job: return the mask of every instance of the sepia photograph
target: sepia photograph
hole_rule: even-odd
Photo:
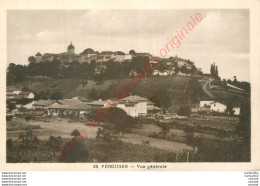
[[[17,163],[120,163],[117,168],[125,168],[125,163],[206,163],[221,162],[225,163],[242,162],[248,163],[252,161],[251,134],[251,112],[250,43],[250,9],[77,9],[49,9],[19,10],[9,9],[6,13],[6,97],[6,132],[6,155],[6,164]]]

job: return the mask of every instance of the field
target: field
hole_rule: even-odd
[[[137,128],[132,128],[131,132],[111,136],[113,140],[98,140],[97,135],[103,127],[98,127],[91,129],[82,122],[72,122],[67,119],[61,119],[61,122],[57,119],[49,118],[45,121],[31,120],[27,122],[21,118],[14,118],[12,122],[8,122],[7,141],[8,151],[7,156],[8,162],[58,162],[62,161],[69,162],[148,162],[152,161],[159,162],[180,162],[187,161],[188,156],[187,152],[193,154],[188,161],[207,161],[211,162],[220,161],[242,161],[241,152],[242,147],[239,138],[227,136],[218,136],[209,129],[214,129],[214,131],[234,131],[238,122],[237,118],[222,118],[222,122],[218,117],[190,117],[192,118],[175,119],[165,125],[169,125],[169,130],[166,135],[162,135],[162,129],[150,121],[140,123]],[[71,134],[74,129],[83,129],[87,132],[87,137],[77,149],[71,159],[59,159],[56,153],[58,146],[63,145],[72,138]],[[28,138],[33,140],[23,142],[19,136],[22,131],[29,131],[32,126],[38,126],[33,129],[33,135],[37,135],[37,141],[34,137]],[[191,127],[196,126],[196,129],[192,135],[186,130],[187,126]],[[58,139],[50,139],[50,135],[56,137],[61,136],[61,140],[58,145],[54,140]],[[19,128],[19,125],[10,125],[14,123],[20,123],[23,128]]]
[[[27,125],[37,125],[41,127],[41,129],[35,129],[35,134],[39,139],[43,140],[47,140],[51,136],[60,136],[63,138],[70,138],[71,134],[74,129],[83,129],[87,132],[87,137],[94,139],[96,136],[97,131],[99,127],[92,129],[84,123],[78,122],[70,122],[66,119],[63,119],[60,121],[56,119],[51,119],[50,122],[36,121],[29,121]],[[120,136],[120,139],[125,142],[136,144],[142,144],[142,141],[149,141],[150,146],[160,149],[168,150],[176,152],[187,150],[192,150],[191,147],[183,143],[168,141],[148,137],[148,134],[154,131],[158,131],[158,127],[151,125],[143,125],[143,128],[139,129],[133,129],[131,133],[124,134],[124,137]],[[18,139],[20,130],[16,131],[7,131],[7,139]],[[24,120],[19,122],[25,122]]]

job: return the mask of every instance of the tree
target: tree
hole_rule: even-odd
[[[33,130],[25,130],[27,131],[23,131],[19,133],[19,138],[17,139],[21,142],[20,147],[23,149],[32,149],[36,148],[36,147],[39,142],[39,140],[36,135],[33,134]]]
[[[155,104],[155,106],[159,107],[160,109],[161,105],[160,100],[159,95],[158,97],[155,93],[152,97],[151,96],[149,100]]]
[[[110,131],[107,130],[103,128],[101,129],[102,128],[98,128],[97,134],[96,137],[96,141],[103,143],[108,144],[112,142],[112,137]]]
[[[180,71],[179,67],[175,67],[174,71],[176,74]]]
[[[224,88],[227,89],[227,83],[226,79],[223,79],[223,83],[222,83]]]
[[[50,136],[48,141],[47,142],[48,147],[53,151],[53,155],[54,157],[56,153],[59,146],[62,145],[63,140],[62,139],[60,136],[56,137],[52,136]]]
[[[32,115],[26,115],[25,117],[26,123],[30,120],[32,119]]]
[[[168,124],[160,122],[156,120],[155,124],[161,129],[161,134],[162,134],[165,139],[167,134],[167,132],[168,134],[170,129]]]
[[[96,100],[98,98],[96,90],[93,88],[88,95],[89,98],[93,100]]]
[[[93,160],[90,157],[89,151],[87,145],[84,141],[85,140],[79,141],[78,140],[76,146],[72,141],[72,139],[70,139],[67,143],[67,144],[71,144],[74,146],[72,147],[70,146],[72,145],[68,145],[64,146],[62,153],[62,156],[66,158],[60,158],[60,161],[63,162],[89,162]],[[72,150],[70,149],[72,148]]]
[[[185,73],[189,72],[188,71],[186,66],[182,66],[180,69],[180,72]]]
[[[227,109],[226,110],[227,114],[233,115],[234,113],[232,102],[228,102],[227,105]]]
[[[36,62],[36,58],[33,56],[31,56],[28,58],[28,62],[31,64],[32,64]]]
[[[80,136],[80,133],[78,129],[74,129],[72,133],[71,132],[71,136]]]
[[[114,126],[114,132],[118,133],[121,132],[122,132],[123,137],[126,132],[130,132],[134,125],[134,124],[138,123],[137,119],[133,118],[133,117],[128,115],[125,111],[119,108],[113,108],[110,112],[107,120],[108,122],[113,124]]]
[[[237,83],[237,77],[235,75],[234,78],[233,82],[236,83]]]
[[[129,54],[134,55],[137,53],[133,50],[131,50],[130,49]]]

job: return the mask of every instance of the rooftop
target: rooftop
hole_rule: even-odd
[[[124,102],[141,102],[148,101],[148,99],[135,95],[131,96],[133,95],[126,97],[121,100]]]

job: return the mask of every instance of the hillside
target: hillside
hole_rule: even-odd
[[[123,88],[127,83],[131,88],[131,93],[148,98],[159,106],[167,108],[173,105],[179,105],[197,102],[197,98],[205,95],[201,86],[196,79],[191,77],[176,76],[172,76],[162,77],[158,76],[156,77],[147,77],[141,81],[140,85],[134,85],[131,78],[120,79],[99,81],[88,80],[85,86],[81,83],[85,80],[79,79],[47,79],[31,78],[25,80],[24,84],[18,84],[11,87],[20,89],[23,87],[27,87],[37,94],[41,92],[48,92],[51,94],[56,92],[60,92],[63,98],[71,98],[77,96],[82,96],[91,99],[89,96],[90,93],[94,88],[98,98],[107,99],[113,97],[118,92],[118,88]]]

